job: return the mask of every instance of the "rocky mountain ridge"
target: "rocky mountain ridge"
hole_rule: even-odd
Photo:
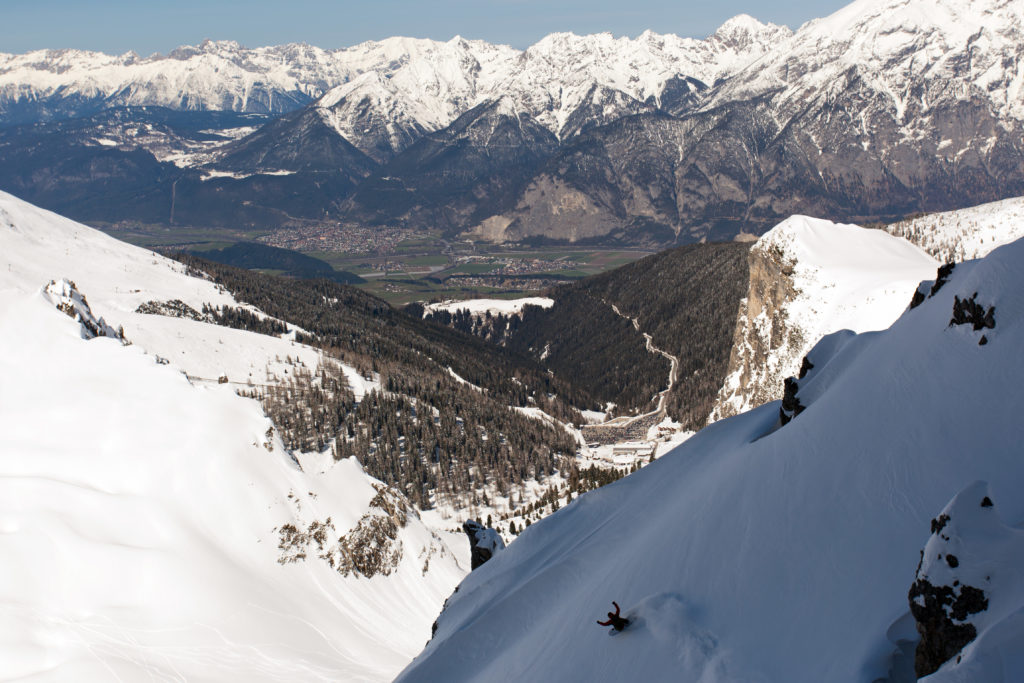
[[[709,419],[713,422],[782,398],[785,379],[803,372],[804,357],[823,336],[842,330],[864,332],[886,328],[906,309],[921,280],[934,279],[938,263],[916,246],[880,231],[794,215],[761,237],[749,251],[749,284],[746,297],[740,302],[727,374]]]
[[[918,211],[942,211],[1019,194],[1024,188],[1024,157],[1019,142],[1024,132],[1024,66],[1024,11],[1018,4],[1001,0],[924,2],[920,0],[859,0],[830,16],[804,25],[769,52],[739,69],[674,118],[646,114],[620,119],[596,134],[569,141],[517,198],[516,209],[475,229],[500,240],[561,233],[570,239],[581,222],[594,234],[607,235],[624,224],[652,223],[684,240],[763,231],[787,215],[800,213],[850,221],[893,219]],[[485,229],[498,222],[505,227],[499,236]]]
[[[222,108],[273,112],[280,117],[256,133],[237,125],[206,140],[156,135],[112,139],[101,131],[69,140],[50,124],[0,129],[0,186],[84,220],[136,220],[278,227],[303,219],[442,230],[448,235],[503,242],[548,241],[660,246],[760,234],[790,214],[800,214],[858,223],[898,220],[917,213],[948,210],[1024,194],[1024,66],[1024,9],[1010,0],[858,0],[830,16],[807,23],[795,32],[740,15],[703,41],[646,32],[635,39],[553,33],[524,51],[457,38],[444,42],[393,37],[331,52],[300,45],[247,50],[233,43],[211,43],[145,59],[60,51],[0,56],[0,119],[8,123],[73,115],[104,107],[146,103],[187,110]],[[525,163],[515,165],[496,143],[476,142],[474,158],[465,156],[460,117],[499,102],[537,124],[519,142]],[[455,184],[427,194],[419,188],[438,160],[449,154],[465,165]],[[440,215],[431,197],[459,195],[458,207]],[[430,138],[435,154],[401,156]],[[27,145],[25,137],[46,137],[45,145]],[[156,154],[161,166],[142,157]]]
[[[133,53],[117,56],[78,50],[41,50],[18,55],[0,53],[0,119],[8,123],[53,119],[122,106],[156,106],[185,110],[225,110],[283,114],[318,100],[317,107],[335,112],[339,132],[358,138],[360,112],[392,121],[408,118],[428,132],[448,126],[461,114],[484,101],[507,95],[557,134],[595,86],[617,91],[638,102],[657,101],[668,82],[681,75],[711,84],[764,53],[790,30],[742,15],[731,19],[705,41],[646,32],[634,39],[605,33],[583,36],[567,33],[553,33],[525,50],[455,37],[447,41],[395,37],[334,50],[296,44],[248,49],[232,41],[210,41],[143,58]]]

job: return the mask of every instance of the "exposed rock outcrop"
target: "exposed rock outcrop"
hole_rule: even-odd
[[[954,296],[953,313],[949,325],[971,325],[974,331],[979,331],[983,329],[994,329],[995,325],[994,313],[995,307],[990,305],[987,309],[976,301],[978,293],[974,292],[970,297],[962,299],[958,296]]]
[[[344,576],[355,575],[370,578],[379,574],[387,577],[397,568],[403,557],[404,546],[398,532],[408,524],[409,515],[418,515],[407,499],[395,490],[385,486],[374,484],[377,493],[369,503],[367,511],[353,529],[335,539],[330,537],[336,530],[330,517],[323,521],[314,519],[305,530],[290,522],[279,527],[278,563],[287,564],[302,561],[312,554],[328,563],[331,567]]]
[[[852,329],[855,333],[886,328],[901,315],[921,281],[935,276],[936,262],[922,250],[887,233],[795,215],[773,228],[756,242],[749,252],[749,283],[747,297],[740,303],[728,372],[709,419],[715,421],[784,397],[784,379],[799,374],[802,360],[819,339],[838,330]]]
[[[975,482],[954,498],[931,524],[931,536],[922,553],[920,563],[908,597],[921,639],[915,652],[915,672],[918,677],[926,676],[936,671],[978,636],[979,616],[989,609],[993,568],[988,536],[993,532],[999,533],[1001,525],[984,482]]]
[[[45,289],[46,294],[54,304],[56,308],[81,324],[82,339],[92,339],[98,337],[108,337],[116,339],[127,345],[122,328],[114,329],[101,317],[97,318],[93,313],[84,295],[79,292],[75,283],[65,278],[59,281],[52,280]]]
[[[469,538],[471,550],[471,569],[474,570],[489,560],[499,551],[505,548],[504,541],[494,529],[485,527],[475,520],[468,520],[463,523],[463,529]]]
[[[801,349],[807,342],[799,328],[790,323],[786,305],[794,300],[799,291],[793,279],[795,260],[777,245],[758,242],[749,252],[749,283],[748,294],[740,303],[727,376],[709,420],[713,421],[724,418],[781,397],[783,377],[793,374],[789,367],[795,364],[792,349]]]

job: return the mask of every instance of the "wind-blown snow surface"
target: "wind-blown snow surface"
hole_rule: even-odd
[[[186,276],[179,265],[4,195],[0,195],[0,448],[0,678],[42,680],[389,680],[422,647],[441,604],[464,573],[442,541],[413,515],[399,534],[404,556],[391,576],[343,577],[311,554],[305,562],[280,565],[277,528],[289,522],[301,529],[330,517],[338,536],[355,527],[378,491],[353,459],[332,467],[300,469],[282,446],[256,402],[238,397],[229,385],[193,385],[182,373],[182,367],[241,367],[267,353],[315,358],[315,352],[289,342],[191,321],[131,313],[139,302],[177,297],[194,306],[203,302],[234,303],[211,283]],[[79,324],[56,309],[42,290],[51,279],[70,278],[113,327],[123,322],[130,347],[110,338],[82,339]],[[170,356],[170,364],[157,364],[154,348]],[[243,355],[243,361],[214,358],[227,353]]]
[[[902,316],[886,331],[856,335],[811,352],[817,368],[800,384],[806,410],[776,432],[778,402],[707,427],[670,454],[621,481],[588,494],[523,532],[513,545],[467,578],[440,618],[436,637],[398,680],[576,680],[601,681],[644,680],[869,682],[886,676],[895,645],[886,638],[888,627],[908,613],[907,594],[933,518],[957,492],[976,479],[989,481],[1002,518],[1012,524],[1024,520],[1024,462],[1019,458],[1024,429],[1018,413],[1024,361],[1019,351],[1024,340],[1024,241],[997,249],[984,260],[962,264],[938,293]],[[996,325],[984,346],[970,326],[949,326],[954,297],[975,293],[983,304],[995,306]],[[614,599],[637,622],[612,640],[596,624]],[[1002,675],[989,680],[1022,680],[1019,656]]]
[[[781,396],[783,379],[796,374],[807,351],[825,335],[845,328],[857,332],[885,329],[904,311],[920,281],[934,277],[938,263],[920,248],[884,232],[802,216],[791,216],[761,237],[752,249],[752,262],[771,263],[783,273],[752,270],[751,290],[742,305],[738,325],[745,326],[732,353],[729,375],[725,378],[711,420],[736,414]],[[793,289],[791,298],[779,302],[757,294],[764,290],[771,291],[777,284],[761,281],[757,278],[788,279]]]

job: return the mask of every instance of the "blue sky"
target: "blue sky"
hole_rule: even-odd
[[[250,47],[300,41],[330,49],[394,35],[448,39],[456,35],[525,47],[552,31],[572,31],[578,33],[609,31],[616,35],[636,35],[646,29],[703,38],[729,17],[742,13],[795,28],[805,20],[829,14],[848,2],[844,0],[779,0],[768,4],[747,0],[719,0],[715,2],[688,0],[367,0],[360,2],[333,0],[0,0],[0,52],[16,53],[47,47],[69,47],[119,53],[133,50],[143,55],[168,51],[182,44],[195,44],[206,38],[235,40]]]

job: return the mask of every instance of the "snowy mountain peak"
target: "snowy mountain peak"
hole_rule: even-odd
[[[0,113],[10,117],[52,116],[74,111],[73,95],[86,96],[95,108],[126,105],[155,105],[179,108],[283,113],[372,72],[388,82],[386,88],[410,101],[408,115],[426,130],[437,130],[481,102],[507,93],[555,133],[592,82],[639,100],[659,95],[666,81],[680,74],[709,82],[761,55],[769,46],[766,39],[776,28],[744,16],[726,23],[717,38],[701,41],[647,31],[635,39],[604,33],[582,36],[567,32],[550,34],[523,51],[457,36],[445,42],[396,36],[332,51],[301,44],[248,49],[233,41],[206,40],[195,46],[181,46],[167,55],[117,57],[79,51],[39,51],[22,55],[0,55]]]
[[[747,14],[739,14],[726,21],[711,35],[709,39],[729,46],[734,49],[747,49],[757,42],[767,39],[777,40],[790,36],[792,32],[788,27],[771,23],[764,23]]]
[[[217,55],[222,56],[233,55],[245,50],[238,42],[230,40],[215,40],[207,38],[202,41],[199,45],[193,46],[180,46],[168,53],[167,58],[185,61],[197,55]]]
[[[513,98],[507,95],[503,95],[491,104],[490,109],[493,114],[501,116],[505,116],[515,118],[519,118],[520,113],[516,103]]]
[[[772,95],[783,115],[806,108],[808,98],[826,98],[844,88],[860,88],[879,100],[871,109],[885,106],[900,122],[922,119],[939,103],[975,98],[990,102],[999,115],[1024,120],[1024,59],[1024,8],[1021,3],[1004,0],[965,2],[958,0],[857,0],[828,16],[805,23],[784,46],[772,52],[765,61],[740,72],[716,96],[715,101]]]

